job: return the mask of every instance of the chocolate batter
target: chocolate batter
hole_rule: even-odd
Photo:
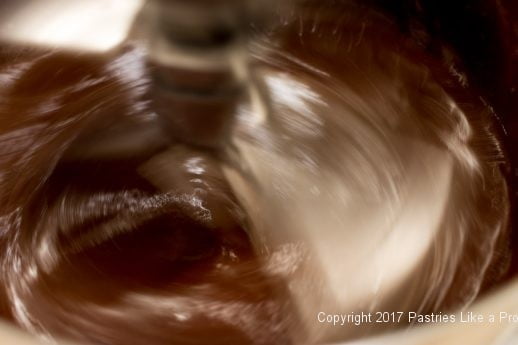
[[[226,185],[206,172],[195,173],[202,207],[180,192],[159,190],[139,173],[139,168],[164,147],[157,145],[149,152],[139,152],[122,159],[79,159],[68,156],[92,132],[115,123],[145,123],[151,113],[146,72],[127,77],[145,64],[143,55],[133,48],[100,57],[4,46],[0,54],[0,315],[29,331],[47,337],[57,336],[95,344],[117,345],[148,344],[290,344],[298,325],[296,312],[291,304],[285,280],[263,268],[264,261],[253,249],[246,231],[242,211]],[[465,213],[483,224],[499,218],[503,229],[493,237],[495,252],[481,274],[486,237],[483,227],[472,226],[460,251],[463,258],[439,304],[432,301],[424,307],[428,310],[443,310],[468,303],[462,297],[472,274],[482,277],[481,291],[494,286],[509,269],[510,251],[507,223],[507,190],[499,169],[507,163],[499,148],[493,115],[464,82],[464,77],[455,70],[454,54],[447,65],[425,53],[416,41],[399,34],[395,25],[382,14],[351,5],[322,5],[310,3],[301,16],[271,35],[278,46],[309,65],[328,71],[332,82],[346,81],[372,102],[379,101],[369,88],[367,75],[385,73],[387,78],[401,78],[401,91],[413,108],[425,112],[430,109],[425,97],[436,89],[423,87],[415,77],[430,75],[462,108],[475,132],[470,143],[481,165],[479,177],[457,175],[458,180],[474,178],[472,184],[455,184],[456,206],[469,208]],[[256,64],[295,74],[308,72],[288,60],[259,58]],[[449,126],[431,116],[427,124],[435,129]],[[395,70],[392,61],[411,62],[410,68]],[[225,222],[203,221],[203,210]],[[485,187],[480,190],[476,181],[484,181]]]

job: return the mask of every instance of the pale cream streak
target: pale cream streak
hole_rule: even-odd
[[[238,176],[230,167],[225,172],[252,221],[252,237],[258,251],[271,254],[271,261],[289,244],[304,248],[304,258],[286,262],[294,266],[275,273],[284,275],[301,317],[309,331],[311,341],[323,341],[336,330],[324,330],[314,322],[314,310],[340,312],[380,308],[382,302],[398,289],[423,260],[439,230],[449,198],[454,159],[449,151],[421,141],[385,131],[383,139],[377,138],[378,134],[359,120],[359,116],[371,116],[369,107],[360,115],[331,100],[313,90],[311,82],[298,80],[287,74],[265,76],[272,95],[274,114],[282,129],[253,128],[254,124],[245,120],[243,131],[253,131],[263,140],[259,145],[237,138],[236,144],[255,179],[255,185]],[[289,150],[283,143],[282,137],[299,141]],[[329,147],[326,157],[315,156],[319,146]],[[391,143],[391,148],[384,147],[384,139]],[[371,166],[370,161],[380,162],[378,166]],[[376,174],[376,169],[382,169],[381,177]],[[366,145],[359,151],[356,144]]]
[[[2,8],[3,14],[0,26],[0,40],[4,40],[17,43],[76,50],[100,52],[114,48],[125,40],[134,18],[136,14],[143,4],[143,0],[104,0],[100,1],[82,0],[49,0],[43,1],[19,2],[15,7]]]

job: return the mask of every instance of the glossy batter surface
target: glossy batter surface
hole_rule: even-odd
[[[253,248],[244,213],[226,183],[211,169],[212,161],[203,155],[178,161],[178,172],[190,185],[185,189],[158,190],[142,172],[142,166],[164,147],[157,144],[152,149],[117,159],[77,158],[76,152],[96,142],[85,138],[113,125],[148,126],[154,119],[149,100],[149,81],[143,53],[133,48],[102,57],[35,51],[6,46],[0,52],[0,313],[28,331],[48,337],[58,336],[98,344],[114,345],[151,344],[291,344],[297,337],[300,316],[289,292],[289,274],[279,272],[267,264],[273,262]],[[309,101],[316,108],[333,102],[367,115],[353,116],[356,122],[348,122],[350,145],[357,145],[361,157],[370,157],[370,143],[380,144],[389,140],[386,124],[408,138],[417,136],[450,153],[456,161],[445,224],[450,224],[433,243],[426,259],[412,277],[413,297],[400,291],[393,296],[395,303],[434,312],[468,304],[484,289],[493,286],[508,269],[510,249],[507,224],[508,208],[506,184],[499,169],[505,161],[499,147],[490,110],[462,84],[452,62],[448,67],[426,56],[415,43],[396,34],[396,28],[383,16],[351,6],[344,9],[315,5],[276,32],[269,43],[260,43],[254,49],[255,63],[268,70],[273,99],[287,97],[271,80],[296,80],[314,90],[323,103],[314,98]],[[306,157],[327,157],[337,149],[332,134],[340,138],[343,118],[335,112],[322,120],[326,141],[314,136],[314,123],[292,101],[293,113],[279,115],[273,127],[287,135],[271,146],[290,152],[309,147]],[[384,181],[389,165],[382,161],[367,162],[371,172]],[[259,132],[249,133],[246,121],[236,128],[242,140],[261,141]],[[361,143],[354,140],[366,122],[375,136]],[[322,164],[332,168],[334,162],[323,158]],[[441,282],[430,287],[430,276]],[[460,137],[466,140],[461,143],[447,140]],[[379,118],[368,117],[373,111]]]

